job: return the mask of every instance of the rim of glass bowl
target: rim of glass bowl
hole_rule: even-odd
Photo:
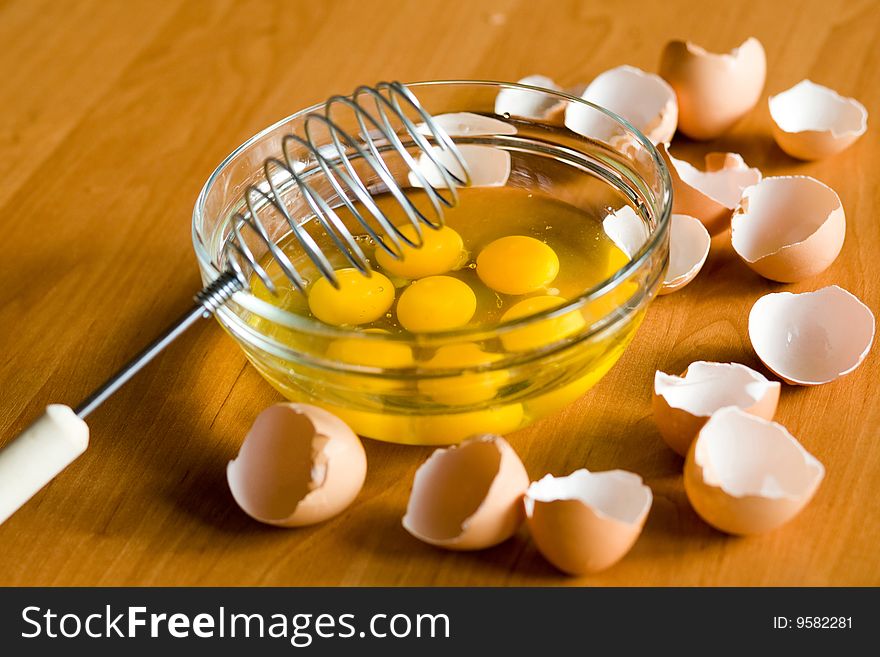
[[[453,80],[416,81],[404,85],[413,88],[418,99],[418,88],[455,85],[529,90],[544,93],[562,100],[583,104],[606,115],[631,133],[651,155],[652,163],[659,172],[663,194],[656,227],[639,251],[623,266],[607,278],[562,305],[501,323],[492,327],[470,326],[427,334],[421,339],[437,340],[482,334],[489,330],[494,334],[505,333],[540,320],[562,315],[579,309],[600,298],[642,265],[655,250],[667,232],[672,208],[672,182],[665,163],[653,144],[627,120],[605,108],[568,93],[519,83],[484,80]],[[410,342],[412,337],[367,333],[360,329],[333,326],[305,316],[289,312],[259,299],[247,291],[239,291],[232,299],[247,299],[242,306],[266,319],[307,334],[338,338],[352,338],[381,341],[394,340]],[[210,175],[198,195],[193,213],[192,226],[193,245],[201,267],[208,272],[212,281],[223,273],[216,267],[199,230],[206,200],[217,178],[235,158],[265,136],[282,126],[324,106],[323,101],[300,110],[279,120],[250,137],[226,156]],[[235,313],[224,306],[217,310],[244,327],[245,322]],[[595,323],[584,337],[608,328],[604,316]],[[253,308],[264,308],[268,315],[263,315]]]

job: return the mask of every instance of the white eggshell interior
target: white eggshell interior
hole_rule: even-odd
[[[467,526],[468,519],[475,514],[487,496],[500,468],[502,455],[497,445],[491,441],[474,441],[455,448],[436,450],[432,455],[417,471],[403,524],[413,530],[416,534],[440,541],[456,539]],[[444,491],[440,497],[436,491]]]
[[[625,254],[631,258],[640,250],[647,240],[649,235],[645,221],[629,206],[624,206],[607,215],[603,220],[603,229],[606,234]]]
[[[472,187],[484,187],[505,186],[511,171],[511,157],[508,151],[490,146],[469,144],[459,144],[457,146],[470,172]],[[446,181],[438,167],[427,154],[422,153],[419,158],[417,164],[421,172],[432,187],[439,189],[448,187]],[[463,168],[459,164],[452,152],[435,146],[430,149],[437,160],[448,172],[462,180],[466,178]],[[422,183],[414,173],[410,172],[407,176],[412,187],[423,187]]]
[[[830,214],[840,207],[840,199],[833,190],[815,179],[804,176],[768,177],[745,190],[742,195],[741,210],[735,214],[732,220],[732,244],[737,253],[747,260],[752,262],[778,251],[784,247],[800,243],[815,233],[828,219]]]
[[[732,161],[735,163],[717,171],[701,171],[686,161],[676,159],[669,153],[669,158],[683,182],[724,206],[733,209],[739,202],[744,189],[758,182],[761,178],[761,174],[757,169],[748,167],[739,155],[734,154]]]
[[[679,214],[675,214],[671,216],[670,235],[670,260],[664,284],[675,284],[688,277],[694,276],[705,263],[710,249],[711,237],[702,222],[691,216]]]
[[[235,460],[228,462],[227,479],[233,496],[242,508],[254,516],[268,520],[282,520],[291,516],[300,502],[314,489],[319,488],[326,478],[326,464],[316,462],[314,441],[326,442],[325,438],[316,436],[313,424],[305,414],[292,412],[282,407],[273,407],[260,414],[245,439]]]
[[[534,506],[534,501],[549,502],[559,500],[578,500],[600,516],[614,519],[627,524],[636,524],[642,521],[650,508],[652,501],[652,493],[650,488],[643,484],[642,478],[633,473],[621,470],[598,472],[591,472],[585,469],[581,469],[563,477],[555,477],[548,474],[538,481],[531,484],[525,495],[526,512],[531,516]]]
[[[816,291],[799,294],[776,293],[763,296],[753,305],[749,318],[749,336],[756,353],[767,366],[785,379],[798,383],[811,384],[826,383],[852,371],[859,365],[871,347],[875,330],[875,319],[871,310],[852,294],[837,286],[829,286]]]
[[[698,417],[708,417],[718,410],[728,406],[748,408],[763,398],[769,389],[780,386],[779,382],[770,382],[761,374],[741,364],[698,361],[689,365],[683,378],[658,371],[655,375],[654,388],[656,394],[662,396],[670,407],[680,409]]]
[[[560,100],[555,96],[535,90],[506,88],[501,90],[496,98],[495,107],[496,114],[540,119],[544,117],[547,111],[554,107]],[[560,91],[561,87],[548,77],[541,75],[531,75],[519,80],[518,83],[547,89],[554,91]]]
[[[516,134],[517,130],[513,125],[501,120],[478,114],[466,112],[440,114],[432,117],[436,125],[447,133],[450,137],[467,136],[508,135]],[[424,123],[420,123],[416,126],[419,133],[426,135],[433,135],[431,129]]]
[[[622,116],[640,131],[646,131],[655,125],[670,103],[675,103],[675,94],[671,87],[660,77],[630,66],[622,66],[607,71],[596,77],[582,94],[582,98]],[[572,131],[585,136],[607,141],[618,131],[619,127],[615,121],[591,108],[572,103],[566,108],[565,125]]]
[[[867,125],[867,109],[855,99],[843,97],[833,90],[808,80],[804,80],[789,89],[769,98],[769,107],[772,119],[783,131],[794,133],[808,131],[830,131],[835,137],[853,133],[860,134],[865,132]]]
[[[760,418],[735,408],[724,408],[713,415],[700,432],[695,448],[695,461],[702,469],[702,476],[706,483],[720,488],[733,497],[756,496],[774,499],[786,498],[797,499],[810,495],[824,476],[824,467],[781,425]]]

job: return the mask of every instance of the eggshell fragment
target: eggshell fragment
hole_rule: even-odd
[[[762,297],[753,305],[749,317],[749,337],[757,355],[769,369],[788,383],[802,385],[817,385],[830,382],[855,370],[861,363],[871,348],[875,331],[875,318],[870,309],[852,294],[835,285],[811,292],[795,294],[785,292],[768,294]]]
[[[445,131],[449,137],[468,136],[507,135],[517,134],[516,128],[509,123],[491,117],[469,112],[439,114],[432,117],[436,125]],[[419,123],[417,129],[420,133],[429,136],[433,134],[430,128],[424,123]]]
[[[403,523],[404,528],[416,538],[430,544],[452,550],[473,550],[487,548],[507,540],[516,532],[523,519],[522,497],[529,484],[529,478],[521,461],[510,445],[500,436],[485,434],[468,439],[457,446],[436,450],[417,470]]]
[[[593,573],[611,567],[627,553],[640,535],[652,503],[651,489],[643,484],[641,477],[633,473],[620,470],[593,473],[582,468],[565,477],[547,476],[529,486],[524,499],[528,526],[538,549],[545,558],[562,571],[574,575]]]
[[[637,214],[633,208],[627,205],[620,208],[608,214],[603,220],[603,229],[606,234],[615,244],[618,248],[631,258],[639,251],[647,240],[648,233],[645,221]]]
[[[769,98],[768,103],[773,125],[774,138],[782,150],[793,157],[805,160],[815,160],[833,155],[845,149],[866,132],[868,111],[860,102],[853,98],[843,97],[833,90],[805,79],[791,88]]]
[[[511,157],[509,151],[491,146],[470,144],[456,144],[466,164],[471,176],[471,187],[492,187],[505,185],[511,173]],[[426,153],[422,153],[416,164],[430,186],[441,189],[448,187],[446,180],[437,166]],[[465,172],[450,151],[435,147],[430,148],[439,163],[452,175],[462,181],[466,180]],[[422,181],[411,170],[407,176],[411,187],[423,187]]]
[[[555,111],[562,101],[553,95],[534,90],[504,88],[497,94],[495,105],[495,113],[501,115],[508,115],[534,119],[543,119]],[[561,87],[548,77],[541,75],[531,75],[518,80],[519,84],[548,89],[554,91],[561,91]]]
[[[752,270],[769,279],[781,282],[796,282],[821,273],[836,259],[843,245],[846,225],[844,212],[840,199],[834,190],[817,180],[806,176],[785,176],[767,178],[745,190],[733,217],[731,239],[734,250]]]
[[[766,56],[762,44],[755,38],[749,38],[731,52],[722,54],[712,53],[693,43],[675,40],[667,44],[661,57],[660,74],[676,92],[679,108],[678,129],[692,139],[705,140],[715,138],[727,130],[754,107],[761,96],[766,76]]]
[[[759,182],[762,176],[757,168],[748,167],[740,155],[733,153],[708,153],[705,158],[705,171],[701,171],[687,162],[673,157],[662,143],[658,149],[668,168],[673,186],[673,213],[692,216],[702,221],[711,235],[715,235],[727,229],[733,212],[740,200],[744,189]]]
[[[688,454],[684,472],[685,491],[694,509],[703,520],[719,530],[736,535],[753,535],[773,530],[792,519],[812,498],[824,476],[824,467],[783,426],[732,407],[718,410],[703,427]]]
[[[672,293],[682,288],[695,278],[703,266],[709,254],[711,238],[703,224],[697,219],[688,215],[675,214],[671,215],[669,265],[664,280],[658,294],[663,295]]]
[[[767,420],[772,420],[777,407],[781,385],[777,382],[768,380],[761,374],[741,364],[698,361],[690,364],[681,377],[667,374],[657,370],[655,374],[652,405],[655,422],[665,442],[682,457],[686,455],[694,439],[713,413],[724,407],[732,406]]]
[[[621,66],[602,73],[593,80],[582,94],[582,98],[619,115],[628,121],[654,144],[670,141],[676,129],[678,112],[676,97],[672,88],[660,77],[631,66]],[[566,107],[564,124],[573,132],[607,142],[620,133],[620,127],[614,120],[597,112],[592,108],[572,103]]]
[[[360,440],[342,420],[321,408],[305,404],[284,403],[271,406],[259,415],[245,439],[235,460],[230,461],[227,467],[227,480],[234,499],[249,516],[263,523],[284,527],[295,527],[318,523],[339,513],[351,504],[363,486],[366,474],[366,456]]]

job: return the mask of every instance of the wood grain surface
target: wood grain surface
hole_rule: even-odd
[[[224,470],[258,411],[279,399],[214,321],[199,324],[89,419],[93,442],[88,452],[0,528],[0,585],[242,584],[456,585],[880,585],[880,417],[878,348],[853,375],[812,389],[784,387],[778,417],[827,467],[827,477],[812,504],[788,526],[764,537],[727,538],[701,522],[685,500],[681,460],[662,443],[649,412],[654,369],[678,372],[694,359],[737,361],[762,370],[746,337],[747,312],[759,295],[776,290],[806,291],[835,282],[858,295],[876,312],[880,309],[880,187],[880,149],[875,126],[853,147],[833,159],[805,165],[784,156],[771,139],[766,97],[808,77],[859,99],[880,118],[880,3],[871,1],[739,2],[387,0],[257,2],[209,0],[50,1],[8,0],[0,4],[0,378],[0,442],[9,439],[51,402],[76,403],[187,306],[199,282],[190,240],[190,214],[199,189],[216,164],[246,137],[303,106],[381,79],[477,78],[511,80],[539,71],[570,85],[624,63],[656,71],[661,48],[670,38],[691,38],[714,50],[727,50],[753,34],[765,44],[769,61],[766,92],[757,108],[730,133],[709,144],[677,139],[673,149],[695,163],[709,150],[734,150],[766,174],[812,174],[839,191],[847,213],[847,239],[839,259],[823,274],[799,285],[779,286],[759,278],[735,259],[726,235],[716,238],[703,274],[683,292],[656,300],[629,351],[602,382],[569,409],[510,437],[533,478],[580,468],[633,470],[646,478],[656,497],[643,535],[627,558],[605,573],[582,579],[565,578],[543,560],[524,532],[496,549],[455,555],[417,543],[400,525],[414,470],[431,450],[366,442],[370,473],[360,498],[339,518],[306,530],[277,530],[252,522],[233,504]]]

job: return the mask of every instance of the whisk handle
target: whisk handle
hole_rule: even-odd
[[[88,445],[89,430],[85,422],[76,415],[70,407],[55,404],[48,406],[40,417],[0,450],[0,525],[58,474],[84,452]]]
[[[44,414],[0,450],[0,525],[87,449],[89,441],[89,429],[83,419],[130,379],[169,344],[200,318],[208,317],[227,301],[242,285],[237,275],[227,271],[195,296],[195,305],[158,338],[134,357],[75,409],[58,404],[48,406]]]

